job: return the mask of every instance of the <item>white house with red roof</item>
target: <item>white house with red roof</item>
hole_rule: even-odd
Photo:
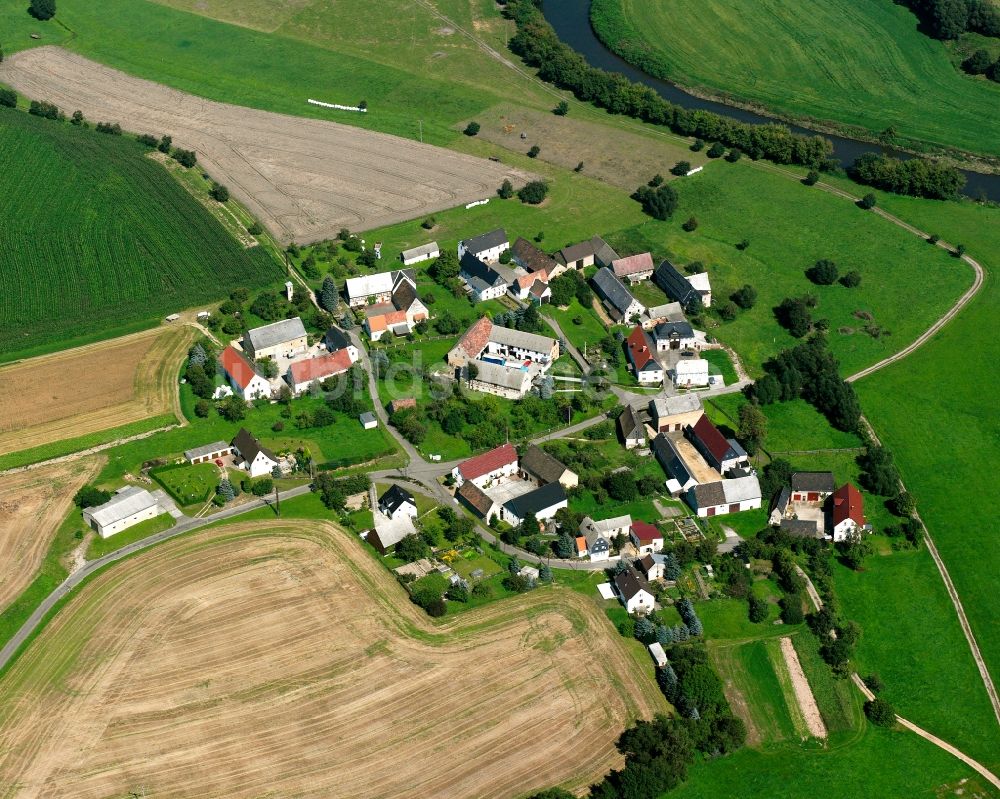
[[[627,342],[627,352],[638,382],[645,384],[663,383],[664,371],[662,366],[655,357],[655,346],[647,333],[640,325],[636,325],[628,337]]]
[[[512,444],[507,443],[487,452],[464,461],[454,468],[452,472],[456,485],[460,486],[466,481],[470,481],[479,488],[485,488],[502,478],[516,475],[519,469],[518,453]]]
[[[244,357],[240,352],[230,345],[223,350],[220,356],[220,362],[227,377],[234,390],[239,396],[248,401],[263,398],[270,398],[271,392],[271,387],[268,380],[256,373],[254,367]]]
[[[845,483],[831,495],[830,506],[833,540],[837,542],[844,541],[856,532],[860,531],[867,525],[864,513],[863,497],[856,487],[849,483]]]
[[[287,381],[295,394],[299,394],[308,390],[314,382],[319,382],[329,377],[339,375],[349,370],[353,362],[350,351],[346,348],[332,353],[324,354],[314,358],[297,361],[290,365],[286,377]]]
[[[662,532],[655,525],[642,521],[633,521],[630,528],[629,537],[632,542],[638,550],[640,554],[650,554],[654,552],[658,552],[663,549],[664,541]]]
[[[631,285],[650,278],[654,270],[654,263],[650,252],[645,252],[612,261],[612,269],[616,277],[622,280],[627,280]]]

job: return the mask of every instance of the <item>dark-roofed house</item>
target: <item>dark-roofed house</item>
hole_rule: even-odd
[[[505,502],[501,509],[501,518],[513,526],[520,525],[529,514],[533,514],[538,521],[544,521],[553,517],[557,511],[568,506],[568,499],[562,484],[554,482],[542,486]]]
[[[744,467],[749,467],[749,460],[746,451],[733,439],[726,439],[705,414],[692,426],[685,429],[685,436],[698,451],[709,465],[724,475],[731,470]]]
[[[791,475],[791,498],[793,502],[821,502],[833,493],[836,487],[833,472],[796,472]]]
[[[489,265],[471,253],[467,252],[461,257],[459,276],[466,284],[474,301],[478,302],[501,297],[505,294],[514,277],[510,270],[498,264],[494,266]]]
[[[648,582],[658,579],[662,579],[664,575],[665,560],[663,555],[647,554],[633,564]]]
[[[506,232],[502,227],[473,238],[459,241],[457,253],[460,260],[468,253],[483,261],[491,262],[498,260],[501,254],[509,248],[509,241]]]
[[[520,455],[520,467],[522,475],[527,479],[533,480],[539,486],[558,481],[567,490],[578,486],[578,475],[567,467],[557,459],[536,445],[530,444]]]
[[[692,326],[686,321],[668,321],[656,325],[653,331],[657,350],[662,352],[672,349],[686,349],[695,347],[697,343]]]
[[[583,242],[565,247],[557,252],[555,256],[557,262],[569,269],[582,269],[595,264],[595,248],[592,240]]]
[[[785,516],[789,506],[791,497],[791,489],[787,486],[783,486],[775,496],[772,503],[769,516],[769,522],[772,526],[776,526],[780,525]]]
[[[761,490],[756,476],[751,475],[734,479],[727,479],[711,483],[700,484],[689,488],[685,496],[686,501],[699,517],[710,517],[730,513],[734,513],[761,507]]]
[[[630,530],[629,537],[640,553],[647,555],[662,550],[664,542],[663,534],[656,526],[647,522],[637,520],[632,523]]]
[[[394,518],[398,515],[406,515],[416,519],[418,514],[416,502],[412,493],[397,484],[393,484],[378,500],[378,509],[389,518]]]
[[[612,262],[612,268],[618,279],[627,280],[631,285],[647,279],[652,275],[654,267],[652,256],[649,252],[646,252],[626,257],[617,259]]]
[[[680,303],[685,310],[689,312],[697,310],[703,306],[702,295],[676,267],[665,259],[654,271],[653,280],[670,298]]]
[[[614,274],[610,269],[605,267],[599,270],[592,279],[594,289],[609,315],[616,322],[623,322],[627,323],[638,317],[645,311],[645,307],[639,302]]]
[[[512,262],[531,273],[545,272],[549,278],[556,276],[558,266],[557,262],[540,249],[524,238],[519,236],[511,249]],[[559,268],[559,272],[565,270]]]
[[[628,613],[632,614],[638,612],[651,612],[654,607],[654,599],[645,582],[633,570],[626,570],[617,575],[614,580],[614,587]]]
[[[864,513],[863,498],[858,489],[850,483],[846,483],[835,491],[831,496],[830,503],[830,510],[832,525],[832,536],[835,543],[845,540],[857,531],[864,529],[866,525]]]
[[[667,485],[673,495],[687,490],[698,483],[693,467],[687,461],[681,452],[678,443],[671,437],[661,432],[654,437],[651,447],[657,460],[670,478]]]
[[[488,523],[499,512],[499,508],[494,500],[490,497],[472,481],[465,481],[456,493],[456,497],[464,504]]]
[[[654,353],[654,345],[649,336],[640,325],[636,325],[628,337],[626,343],[627,354],[639,383],[644,384],[662,383],[664,376],[663,366],[656,359]]]
[[[235,453],[241,460],[239,466],[250,474],[251,478],[271,474],[273,470],[278,464],[278,458],[273,452],[262,446],[256,438],[245,428],[241,428],[230,444]]]
[[[797,519],[782,519],[780,523],[780,529],[782,532],[795,537],[812,538],[821,538],[823,534],[819,533],[817,522],[815,520]]]
[[[328,352],[336,352],[340,350],[347,350],[350,354],[352,363],[358,360],[359,354],[358,350],[350,338],[344,331],[337,327],[330,327],[324,335],[324,345]]]
[[[590,241],[594,251],[595,264],[600,267],[610,267],[614,261],[619,258],[618,253],[604,240],[599,236],[593,236]]]
[[[619,416],[617,422],[620,435],[626,449],[633,449],[646,444],[647,436],[643,415],[631,406],[627,405]]]
[[[464,461],[454,468],[452,474],[456,484],[460,485],[466,481],[473,481],[478,487],[483,488],[502,477],[510,477],[518,472],[518,453],[512,444],[506,443],[487,452]]]

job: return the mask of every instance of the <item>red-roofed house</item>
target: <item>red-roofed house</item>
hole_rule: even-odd
[[[749,461],[746,451],[733,439],[726,439],[707,416],[703,414],[694,425],[685,428],[685,436],[698,451],[709,465],[723,475],[733,469],[741,468],[749,466]]]
[[[220,356],[222,366],[234,390],[239,396],[248,401],[260,398],[269,398],[271,394],[271,387],[269,382],[257,373],[254,368],[244,357],[240,352],[230,345],[223,350]]]
[[[448,364],[454,367],[462,367],[467,365],[468,361],[479,357],[489,341],[493,326],[492,320],[487,317],[482,317],[470,327],[460,340],[456,346],[449,351],[447,359]]]
[[[519,275],[511,285],[508,292],[520,300],[525,300],[529,298],[531,290],[537,280],[547,285],[548,281],[547,271],[543,270],[523,275]]]
[[[640,325],[637,325],[627,338],[627,353],[636,375],[637,379],[640,383],[662,383],[664,376],[663,368],[655,357],[655,347],[647,334]]]
[[[853,533],[865,527],[866,523],[863,504],[863,498],[858,489],[850,483],[846,483],[835,491],[831,496],[830,503],[833,538],[835,542],[843,541]]]
[[[346,349],[313,358],[292,363],[285,378],[296,395],[309,389],[313,382],[317,381],[346,372],[352,365],[351,353]]]
[[[654,265],[651,253],[645,252],[612,261],[612,268],[615,275],[620,279],[627,280],[631,285],[650,278],[654,270]]]
[[[490,451],[462,462],[454,469],[452,473],[457,485],[461,486],[466,481],[473,482],[477,487],[482,488],[486,487],[502,477],[515,475],[519,468],[517,452],[513,445],[507,443]]]
[[[588,546],[586,536],[579,536],[575,538],[575,553],[576,557],[585,557],[588,553]]]
[[[633,521],[630,530],[629,536],[633,543],[641,554],[648,554],[662,550],[664,542],[663,535],[658,528],[651,524],[643,521]]]

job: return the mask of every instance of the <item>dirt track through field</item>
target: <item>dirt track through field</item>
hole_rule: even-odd
[[[0,368],[0,395],[4,409],[0,424],[0,454],[18,451],[131,423],[172,411],[179,416],[176,380],[179,367],[196,333],[187,326],[175,328],[160,327],[127,336],[31,359]]]
[[[791,639],[783,636],[780,640],[781,651],[787,666],[795,696],[799,707],[810,735],[819,738],[827,738],[827,731],[811,688],[805,675]]]
[[[106,797],[144,788],[149,796],[470,797],[511,797],[552,784],[586,785],[620,762],[612,742],[634,716],[648,716],[665,706],[647,670],[638,667],[595,604],[566,589],[544,589],[434,624],[412,604],[387,571],[352,537],[323,522],[241,523],[170,541],[100,576],[73,598],[0,682],[0,784],[20,786],[11,797]]]
[[[200,167],[224,185],[280,239],[307,242],[333,237],[343,226],[359,232],[490,197],[506,177],[518,185],[530,178],[526,173],[498,163],[397,137],[321,120],[294,117],[210,101],[114,70],[57,47],[48,46],[13,54],[0,65],[0,79],[31,98],[47,100],[65,109],[80,109],[88,119],[116,121],[129,131],[172,135],[176,146],[197,151]]]
[[[27,587],[34,578],[60,524],[72,505],[72,499],[77,490],[96,474],[102,462],[102,458],[96,457],[82,461],[45,466],[35,470],[5,476],[0,483],[0,613]]]

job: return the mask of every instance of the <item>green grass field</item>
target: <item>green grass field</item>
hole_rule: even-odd
[[[153,518],[148,519],[106,539],[101,538],[95,534],[86,551],[86,558],[90,560],[98,558],[117,550],[129,544],[173,527],[177,521],[169,514],[163,513]]]
[[[0,259],[5,265],[0,276],[0,360],[56,344],[68,348],[77,338],[142,322],[152,324],[159,316],[219,297],[236,286],[256,287],[280,278],[282,268],[260,248],[244,251],[164,169],[145,157],[145,149],[134,142],[11,111],[0,114],[0,148],[5,152],[5,166],[0,175]]]
[[[209,499],[220,479],[219,468],[213,463],[185,464],[179,466],[173,465],[152,470],[151,476],[182,506],[204,503]]]
[[[962,74],[952,63],[947,45],[917,31],[917,18],[903,6],[886,0],[766,0],[750,4],[733,0],[676,0],[667,5],[651,0],[595,0],[590,16],[599,37],[620,55],[653,74],[713,95],[731,97],[798,120],[814,119],[844,129],[860,129],[870,137],[893,125],[901,139],[995,156],[1000,154],[1000,85]]]

